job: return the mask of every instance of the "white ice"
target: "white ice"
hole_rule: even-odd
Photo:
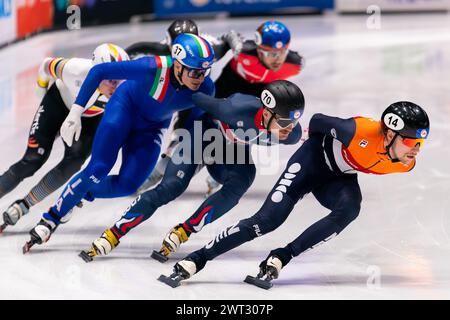
[[[306,96],[306,113],[301,122],[306,126],[312,113],[318,112],[345,117],[360,115],[378,117],[386,106],[397,100],[411,100],[425,107],[431,119],[431,134],[412,173],[386,176],[359,175],[364,198],[360,216],[337,238],[292,260],[268,292],[241,282],[247,274],[255,274],[259,263],[271,249],[286,245],[312,223],[328,213],[309,195],[299,203],[283,226],[274,232],[244,245],[210,262],[204,270],[177,289],[172,289],[155,280],[161,273],[168,274],[176,260],[207,243],[222,229],[240,219],[252,215],[259,208],[295,147],[282,147],[274,172],[267,176],[261,168],[252,187],[238,205],[222,218],[191,237],[170,262],[164,265],[149,258],[150,251],[159,248],[162,238],[171,227],[189,216],[203,200],[205,172],[195,177],[188,190],[182,197],[157,211],[152,218],[126,236],[112,254],[87,264],[77,256],[80,250],[87,249],[92,241],[121,216],[133,198],[99,200],[77,211],[71,221],[58,229],[47,244],[34,247],[28,255],[22,255],[21,247],[29,237],[28,232],[38,221],[41,213],[55,201],[58,192],[37,206],[14,227],[8,228],[0,238],[0,299],[48,299],[292,299],[339,298],[372,299],[418,298],[431,299],[450,298],[450,152],[447,143],[450,139],[450,16],[445,14],[419,15],[382,15],[381,29],[367,29],[366,16],[303,16],[277,17],[291,28],[293,49],[298,51],[306,58],[306,66],[301,75],[293,79],[303,90]],[[0,171],[4,171],[22,156],[26,146],[28,131],[39,102],[34,94],[37,66],[45,56],[89,57],[94,47],[102,42],[111,42],[126,46],[136,41],[157,41],[164,36],[168,21],[134,25],[117,25],[47,33],[0,50],[0,140],[1,152]],[[217,36],[233,27],[249,38],[263,19],[259,18],[199,20],[201,29]],[[45,166],[33,177],[26,180],[15,190],[0,200],[0,211],[4,209],[14,200],[25,195],[44,173],[58,162],[62,154],[62,143],[57,139],[53,154]]]

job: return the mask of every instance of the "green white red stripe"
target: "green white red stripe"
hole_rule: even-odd
[[[157,65],[157,70],[149,95],[153,97],[157,101],[161,102],[164,100],[167,90],[170,81],[169,76],[170,69],[172,65],[172,60],[170,56],[155,56],[155,60]]]
[[[208,45],[204,39],[198,36],[191,34],[189,34],[194,40],[198,48],[199,53],[201,54],[202,58],[206,58],[210,56],[211,53]]]

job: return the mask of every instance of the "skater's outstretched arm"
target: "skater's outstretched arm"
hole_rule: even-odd
[[[93,67],[89,72],[85,80],[75,101],[75,104],[79,106],[86,107],[88,101],[99,85],[102,80],[143,80],[147,77],[152,77],[157,67],[155,59],[151,57],[143,57],[143,58],[131,61],[114,62],[99,64]]]
[[[249,120],[254,125],[254,119],[261,106],[259,99],[253,96],[239,93],[234,94],[228,98],[215,98],[204,93],[195,93],[192,97],[194,104],[208,113],[216,119],[229,124],[234,123],[240,120],[244,120],[244,127],[246,127],[245,122]]]
[[[36,92],[40,100],[42,100],[47,92],[47,90],[50,86],[50,83],[53,78],[57,78],[55,73],[62,74],[58,71],[60,71],[67,60],[63,58],[59,58],[47,57],[42,62],[38,70],[37,84],[38,86]],[[57,64],[60,66],[56,69]]]
[[[67,59],[60,57],[56,58],[52,57],[47,57],[41,62],[38,73],[37,85],[43,91],[39,93],[42,99],[50,84],[51,80],[55,80],[58,79],[71,82],[75,79],[84,79],[92,65],[91,66],[90,60],[77,58]]]
[[[356,131],[356,123],[354,118],[344,119],[341,118],[328,116],[320,113],[316,113],[318,114],[314,114],[310,121],[309,126],[309,132],[310,136],[315,133],[324,134],[332,137],[338,140],[348,147],[354,136]]]
[[[47,88],[50,80],[53,78],[58,79],[56,78],[61,78],[63,68],[69,59],[60,58],[46,57],[40,65],[38,73],[38,83],[39,87],[43,88]]]
[[[238,55],[242,49],[243,38],[240,34],[233,30],[232,30],[217,38],[209,34],[202,34],[202,37],[209,41],[212,45],[215,53],[215,60],[217,61],[223,58],[229,50],[232,50],[234,56]]]
[[[90,69],[92,65],[90,59],[74,58],[66,59],[61,57],[57,58],[46,57],[41,64],[39,70],[39,80],[49,81],[51,78],[66,81],[68,77],[85,77]]]
[[[202,93],[197,93],[192,95],[192,99],[195,105],[202,109],[206,112],[210,114],[215,118],[224,122],[227,117],[227,115],[231,110],[233,106],[229,99],[215,98],[212,96]]]
[[[50,81],[53,79],[62,81],[68,87],[70,92],[75,96],[78,92],[81,84],[86,77],[89,71],[92,67],[92,62],[90,59],[74,58],[67,59],[63,58],[52,58],[48,57],[41,63],[38,74],[38,86],[46,91],[49,86]]]
[[[236,93],[228,98],[215,98],[202,93],[197,93],[192,96],[194,104],[208,113],[216,119],[228,124],[235,123],[242,121],[244,125],[243,129],[248,129],[249,121],[253,125],[255,121],[260,121],[260,119],[256,119],[258,113],[261,108],[261,104],[259,99],[254,96]],[[298,123],[289,135],[287,139],[274,141],[272,133],[268,135],[268,139],[258,139],[256,144],[265,145],[271,145],[279,143],[286,144],[295,144],[299,142],[302,134],[302,129],[300,124]]]
[[[79,91],[76,100],[72,106],[69,114],[61,127],[61,137],[66,142],[69,147],[73,144],[73,140],[78,141],[81,133],[81,116],[90,106],[89,101],[99,86],[102,80],[131,80],[144,81],[153,78],[157,68],[157,58],[153,57],[145,57],[132,61],[112,62],[99,64],[91,68]]]

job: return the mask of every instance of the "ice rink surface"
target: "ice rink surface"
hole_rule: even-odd
[[[176,260],[204,245],[225,227],[256,212],[264,200],[295,147],[280,147],[280,158],[273,161],[274,170],[260,170],[255,182],[239,205],[222,218],[193,236],[167,264],[163,265],[148,257],[153,249],[159,249],[161,241],[169,229],[189,216],[201,202],[206,189],[204,172],[194,178],[188,190],[182,197],[158,210],[153,217],[122,240],[118,248],[109,255],[87,265],[77,256],[80,250],[87,249],[92,241],[121,216],[133,198],[96,201],[76,210],[72,220],[58,229],[47,244],[33,248],[29,255],[22,255],[21,247],[29,238],[28,232],[38,221],[42,212],[57,199],[59,191],[37,206],[14,227],[8,228],[0,238],[0,298],[5,299],[257,299],[397,299],[431,299],[450,298],[450,149],[446,141],[450,138],[450,14],[423,14],[419,15],[382,15],[381,29],[367,29],[365,16],[300,16],[278,17],[290,28],[292,35],[291,48],[305,57],[306,66],[301,75],[293,79],[302,89],[306,97],[306,111],[301,124],[306,126],[311,115],[317,112],[344,117],[360,115],[378,118],[385,107],[396,100],[411,100],[424,107],[431,118],[430,138],[419,156],[416,168],[410,174],[383,176],[358,175],[364,198],[360,216],[337,238],[292,260],[269,292],[243,283],[246,274],[256,274],[259,262],[266,257],[270,250],[285,245],[312,223],[328,213],[309,195],[299,203],[284,225],[274,232],[236,249],[209,263],[204,270],[177,289],[172,289],[155,280],[161,273],[168,274]],[[0,172],[4,171],[22,156],[26,146],[28,131],[39,102],[34,94],[37,68],[45,56],[90,57],[93,49],[102,42],[112,42],[125,47],[136,41],[157,41],[163,38],[169,21],[132,25],[117,25],[43,34],[0,50],[0,143],[1,149]],[[219,35],[232,28],[251,38],[257,26],[265,20],[259,18],[199,20],[201,31]],[[62,157],[62,143],[58,138],[50,159],[35,176],[26,180],[15,190],[0,200],[0,211],[24,195]]]

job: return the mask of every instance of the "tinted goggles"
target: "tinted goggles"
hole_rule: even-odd
[[[294,127],[298,124],[300,117],[299,115],[295,116],[295,112],[292,113],[292,117],[290,118],[284,118],[277,115],[272,112],[272,121],[274,121],[280,129],[285,129],[292,125],[292,127]]]
[[[210,71],[210,68],[206,69],[200,69],[185,67],[186,71],[187,69],[187,74],[189,78],[198,79],[202,77],[203,76],[205,77],[209,75]]]
[[[413,148],[417,146],[418,147],[422,147],[425,141],[425,139],[419,138],[413,138],[405,137],[401,136],[403,144],[408,147]]]
[[[295,127],[299,121],[298,119],[294,120],[287,118],[275,118],[274,120],[278,126],[282,129],[285,129],[292,125],[292,127]]]

